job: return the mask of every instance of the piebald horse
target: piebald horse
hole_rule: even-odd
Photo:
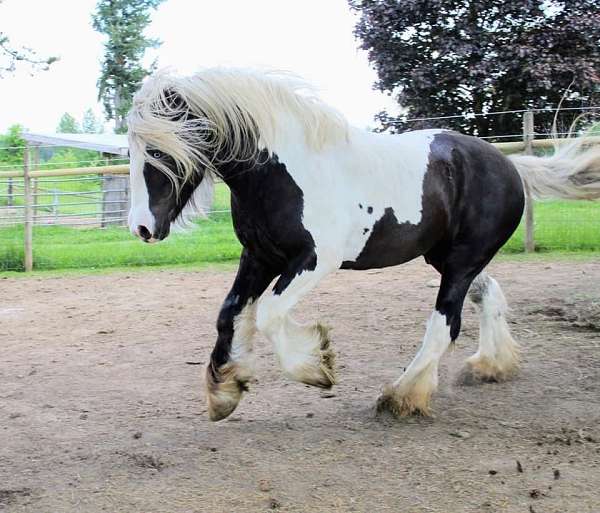
[[[148,244],[167,238],[171,226],[210,191],[214,178],[221,178],[230,189],[233,226],[243,248],[237,275],[218,315],[216,343],[206,370],[208,411],[211,420],[222,420],[234,411],[253,374],[253,337],[257,329],[273,343],[285,375],[303,383],[326,388],[335,384],[334,358],[327,329],[320,325],[301,325],[290,318],[290,310],[326,276],[339,269],[363,270],[397,265],[421,256],[441,274],[441,283],[419,352],[398,379],[385,387],[377,405],[398,415],[428,414],[431,394],[437,389],[439,359],[459,334],[464,300],[468,293],[480,313],[480,348],[466,361],[466,373],[481,380],[502,381],[512,376],[518,368],[518,346],[511,336],[505,316],[508,307],[499,284],[483,270],[519,225],[524,206],[524,187],[539,197],[594,198],[600,196],[600,151],[568,148],[549,158],[506,156],[481,139],[443,130],[421,130],[395,135],[373,133],[350,127],[342,115],[319,100],[311,87],[295,77],[280,73],[217,68],[182,77],[165,72],[149,77],[137,93],[128,117],[131,164],[131,209],[128,220],[132,233]]]

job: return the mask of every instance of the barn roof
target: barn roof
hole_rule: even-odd
[[[54,133],[40,133],[26,132],[22,136],[29,144],[36,145],[41,145],[71,147],[96,151],[123,156],[128,156],[128,142],[127,135],[115,134],[86,134]]]

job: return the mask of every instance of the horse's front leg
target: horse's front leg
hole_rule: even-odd
[[[289,264],[276,283],[272,291],[261,298],[257,311],[257,328],[268,337],[273,344],[285,374],[292,379],[311,385],[328,388],[335,384],[334,361],[334,354],[330,347],[330,341],[327,328],[318,323],[314,325],[302,325],[289,318],[289,312],[298,301],[318,284],[325,276],[339,267],[339,263],[334,259],[317,258],[312,249],[300,255]]]
[[[253,347],[252,340],[256,331],[256,306],[255,301],[264,291],[276,274],[244,250],[242,254],[236,279],[220,310],[217,322],[218,337],[206,371],[206,377],[208,412],[211,420],[215,421],[223,419],[232,413],[241,399],[243,391],[247,390],[247,384],[253,373]]]

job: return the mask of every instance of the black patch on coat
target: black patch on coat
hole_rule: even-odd
[[[419,240],[426,234],[418,225],[414,225],[408,222],[399,223],[391,206],[384,210],[384,214],[373,226],[371,234],[361,252],[355,261],[343,261],[341,268],[359,270],[392,266],[408,261],[422,254],[426,241]],[[362,233],[367,233],[369,229],[365,228]]]
[[[256,258],[265,263],[281,275],[274,288],[275,294],[281,294],[295,277],[305,271],[311,271],[316,268],[317,260],[314,241],[311,234],[305,229],[302,221],[304,206],[303,192],[288,172],[284,163],[280,162],[278,156],[262,150],[256,158],[254,166],[246,172],[248,163],[231,164],[221,174],[231,190],[231,205],[234,230],[240,242]]]

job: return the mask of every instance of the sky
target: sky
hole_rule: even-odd
[[[374,115],[382,109],[395,109],[392,99],[372,89],[377,75],[369,65],[365,52],[358,49],[359,43],[352,34],[357,15],[348,8],[346,0],[166,0],[153,15],[153,21],[146,34],[160,39],[163,43],[159,49],[149,51],[148,58],[157,58],[159,67],[173,67],[177,72],[188,73],[205,66],[223,65],[273,68],[291,71],[302,76],[317,87],[322,98],[345,114],[352,124],[362,127],[375,126]],[[40,56],[57,56],[61,59],[51,66],[50,70],[37,72],[32,76],[29,68],[23,67],[13,74],[0,79],[0,133],[13,123],[20,123],[31,131],[54,131],[62,114],[68,112],[80,120],[86,108],[92,108],[99,117],[103,110],[98,102],[96,85],[103,51],[102,38],[91,26],[91,16],[97,0],[5,0],[0,5],[0,28],[10,39],[13,46],[25,45],[37,51]]]

